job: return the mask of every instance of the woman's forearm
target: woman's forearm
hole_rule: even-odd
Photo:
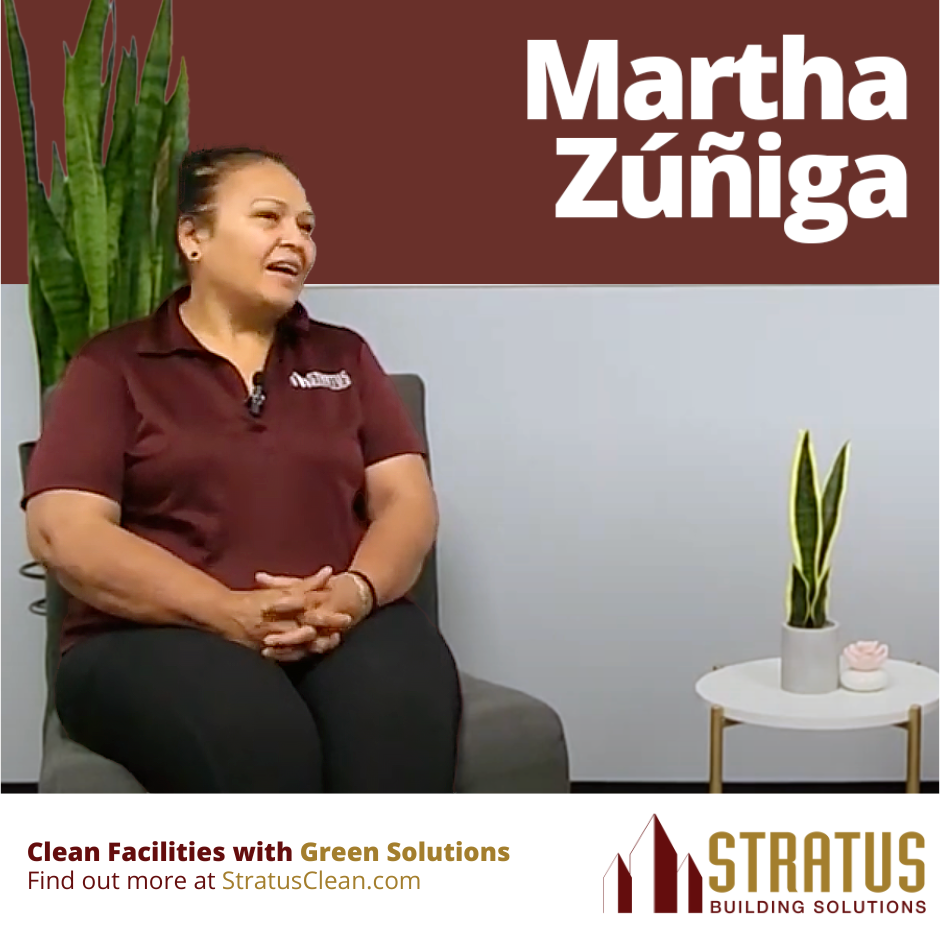
[[[230,628],[225,606],[230,594],[224,585],[160,547],[106,520],[83,523],[42,539],[37,559],[53,571],[64,588],[75,597],[106,613],[144,623],[171,623],[184,624],[223,633]]]
[[[379,604],[388,603],[403,596],[416,582],[425,559],[433,544],[437,534],[438,518],[435,500],[403,498],[391,501],[372,521],[357,550],[349,568],[362,571],[373,583]]]

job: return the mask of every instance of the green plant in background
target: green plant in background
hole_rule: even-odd
[[[189,99],[185,60],[181,60],[179,81],[170,99],[166,100],[171,54],[171,0],[162,2],[140,77],[139,99],[136,39],[123,51],[116,77],[112,134],[105,159],[103,143],[117,38],[115,2],[91,0],[74,55],[65,46],[66,70],[64,102],[66,125],[65,143],[67,175],[53,143],[53,172],[48,197],[39,177],[29,66],[13,0],[4,0],[5,20],[20,119],[27,178],[29,307],[39,360],[42,391],[57,383],[69,359],[89,337],[110,327],[147,314],[186,278],[176,246],[177,175],[188,146]],[[114,39],[108,60],[105,83],[101,82],[104,33],[110,14]]]
[[[826,626],[831,550],[838,528],[845,489],[849,455],[849,441],[843,445],[832,466],[821,495],[817,483],[818,477],[815,458],[808,431],[801,431],[793,461],[790,496],[790,530],[796,561],[791,567],[787,596],[787,623],[792,626],[814,628]]]

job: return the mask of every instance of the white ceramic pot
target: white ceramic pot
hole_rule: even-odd
[[[845,669],[841,673],[841,684],[845,689],[856,692],[871,692],[883,690],[888,684],[888,675],[884,669],[866,670]]]
[[[804,694],[823,694],[836,691],[840,683],[840,658],[841,648],[839,624],[834,622],[823,627],[817,628],[794,627],[785,623],[782,628],[781,649],[781,688],[785,691]]]

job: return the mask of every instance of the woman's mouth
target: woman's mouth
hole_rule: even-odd
[[[283,281],[287,283],[295,283],[299,278],[299,273],[295,273],[277,269],[269,268],[265,270],[270,274],[271,274]]]
[[[272,276],[284,285],[295,288],[302,279],[303,273],[297,264],[273,264],[266,267],[266,273]]]

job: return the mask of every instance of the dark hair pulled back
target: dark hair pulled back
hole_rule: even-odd
[[[219,185],[228,174],[249,165],[265,161],[273,161],[293,172],[282,155],[262,149],[243,146],[206,148],[187,153],[181,162],[178,179],[178,201],[177,224],[185,218],[191,219],[198,226],[207,228],[211,234],[215,221],[215,194]],[[177,238],[177,248],[185,270],[189,270],[189,260],[181,248]]]

